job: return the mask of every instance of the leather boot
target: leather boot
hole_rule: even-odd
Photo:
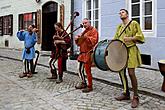
[[[59,79],[55,82],[58,84],[62,82],[63,82],[62,75],[59,75]]]
[[[82,89],[87,87],[87,84],[82,82],[83,83],[79,83],[79,85],[76,85],[75,88],[78,89]]]
[[[27,76],[27,73],[25,72],[21,73],[23,74],[19,74],[19,77],[22,78]]]
[[[57,79],[57,71],[54,69],[52,69],[51,72],[52,76],[47,78],[48,79]]]
[[[27,75],[28,78],[31,78],[33,76],[32,73],[33,72],[29,72]]]
[[[120,96],[114,98],[118,101],[126,100],[130,100],[130,95],[128,93],[128,95],[124,93],[122,93],[121,96]]]
[[[82,90],[83,93],[87,93],[93,91],[93,88],[91,87],[87,87]]]
[[[132,108],[136,108],[139,104],[139,100],[138,96],[133,96],[132,103],[131,101],[131,106]]]

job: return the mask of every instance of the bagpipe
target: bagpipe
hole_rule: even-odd
[[[66,28],[67,29],[64,29],[62,34],[60,34],[57,32],[55,36],[61,36],[59,37],[63,39],[64,40],[58,39],[56,37],[52,40],[55,40],[53,41],[56,49],[55,56],[56,56],[56,60],[61,54],[61,51],[64,50],[66,50],[70,48],[71,46],[71,42],[69,43],[64,41],[67,41],[67,38],[70,38],[69,35],[81,28],[83,28],[83,26],[81,23],[80,26],[76,28],[69,33],[67,33],[67,31],[73,22],[76,17],[79,16],[79,12],[74,12],[73,14],[73,18],[72,19]]]

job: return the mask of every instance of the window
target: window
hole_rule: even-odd
[[[12,35],[13,33],[13,15],[10,15],[6,16],[0,17],[0,33],[1,37],[3,35]]]
[[[36,19],[37,21],[36,16],[36,12],[32,12],[34,13],[30,13],[20,14],[19,17],[19,29],[18,27],[19,30],[24,29],[26,30],[30,24],[32,24],[36,25]]]
[[[3,34],[3,17],[0,17],[0,36],[4,35]]]
[[[131,0],[131,15],[132,19],[137,21],[138,23],[139,21],[140,27],[141,25],[143,31],[150,32],[152,32],[154,29],[154,25],[153,27],[154,22],[154,18],[153,14],[154,16],[153,7],[153,0]]]
[[[85,0],[85,17],[89,19],[91,23],[91,25],[93,25],[97,30],[99,26],[99,0]]]

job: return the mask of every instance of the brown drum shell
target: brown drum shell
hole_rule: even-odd
[[[158,62],[159,69],[162,75],[165,77],[165,63]]]

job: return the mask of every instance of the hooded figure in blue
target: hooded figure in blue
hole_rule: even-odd
[[[36,43],[37,39],[36,35],[35,30],[36,29],[34,25],[30,25],[29,24],[28,29],[27,31],[21,30],[17,32],[17,36],[20,41],[24,41],[24,48],[22,52],[22,59],[24,60],[25,68],[25,72],[22,73],[24,74],[20,74],[19,77],[22,78],[27,76],[28,77],[32,77],[33,67],[33,60],[35,57],[35,50],[34,46]],[[29,67],[29,62],[30,64],[30,70]]]

